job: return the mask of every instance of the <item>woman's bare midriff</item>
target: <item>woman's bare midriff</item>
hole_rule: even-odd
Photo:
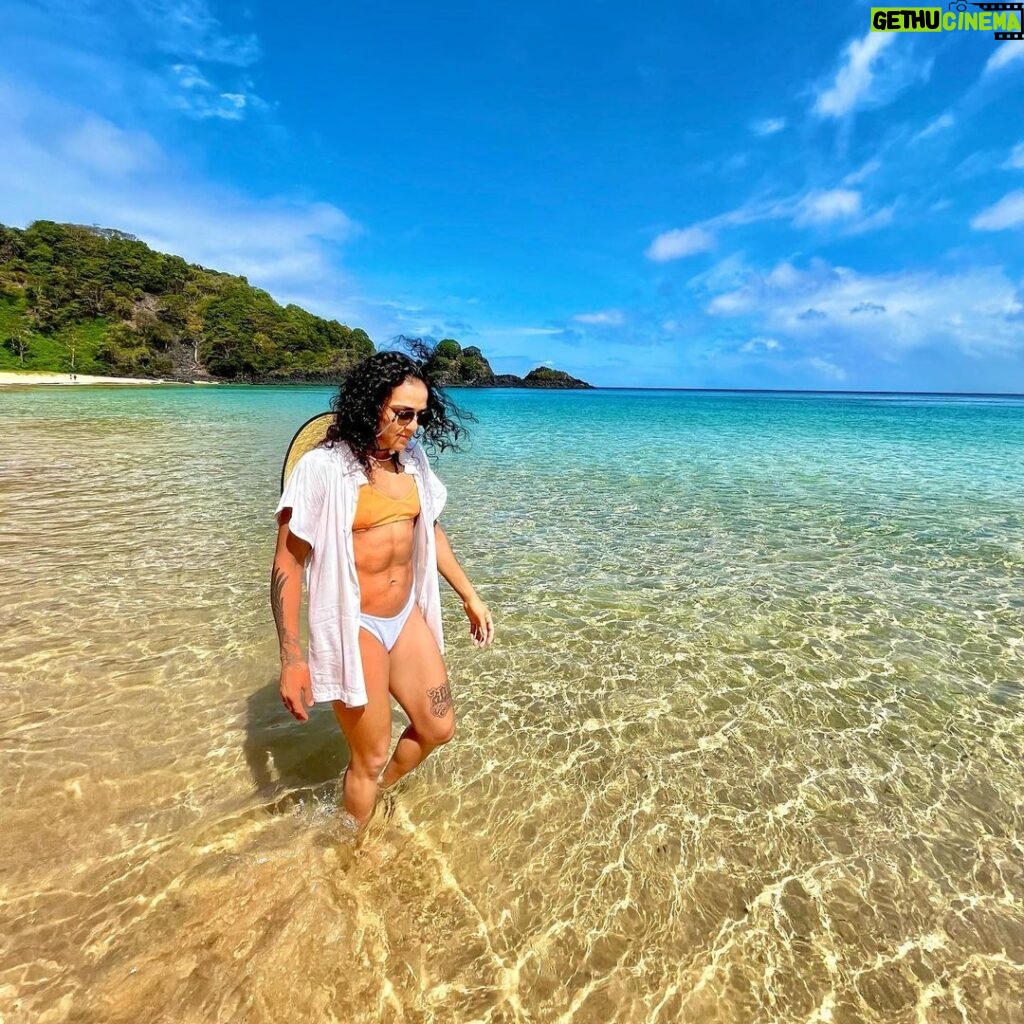
[[[413,582],[414,521],[409,520],[352,532],[355,565],[360,586],[361,612],[378,617],[390,617],[398,614],[407,602]]]

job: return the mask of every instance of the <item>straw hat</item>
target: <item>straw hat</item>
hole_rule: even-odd
[[[294,435],[287,450],[282,470],[280,487],[283,493],[285,484],[298,461],[303,455],[317,446],[325,438],[328,428],[335,420],[335,413],[327,412],[316,415],[305,422]]]

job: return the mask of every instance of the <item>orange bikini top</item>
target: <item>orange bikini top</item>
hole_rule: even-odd
[[[413,479],[408,493],[401,498],[393,498],[367,483],[360,487],[352,530],[356,531],[408,520],[413,520],[419,515],[420,507],[417,485]]]

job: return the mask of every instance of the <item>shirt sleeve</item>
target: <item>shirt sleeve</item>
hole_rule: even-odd
[[[299,459],[286,483],[274,514],[276,522],[283,509],[292,508],[291,517],[288,524],[290,532],[312,545],[323,506],[327,489],[326,473],[322,462],[314,457],[314,452],[308,452]]]
[[[447,499],[447,488],[434,472],[428,461],[424,455],[425,474],[428,490],[430,494],[434,519],[439,518],[445,506]]]

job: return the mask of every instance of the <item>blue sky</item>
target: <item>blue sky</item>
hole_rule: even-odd
[[[117,227],[204,265],[242,274],[277,297],[366,329],[381,348],[400,332],[478,345],[499,373],[552,364],[598,385],[1024,392],[1024,41],[995,42],[990,32],[871,34],[868,3],[685,5],[649,1],[635,9],[609,2],[233,4],[194,0],[0,0],[0,222],[22,226],[39,217]]]

